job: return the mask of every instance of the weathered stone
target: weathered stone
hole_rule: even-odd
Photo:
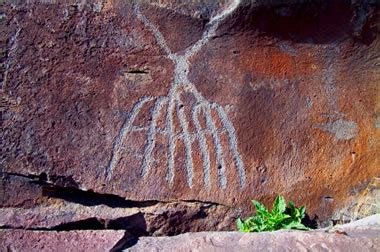
[[[51,231],[47,232],[41,231],[8,230],[0,230],[0,245],[2,251],[110,251],[117,243],[120,240],[124,237],[124,231],[82,231],[60,232]]]
[[[141,237],[135,246],[130,247],[127,251],[322,251],[378,251],[380,248],[380,215],[370,217],[372,220],[364,220],[361,222],[341,226],[334,231],[314,231],[310,232],[298,231],[283,231],[256,233],[222,232],[212,232],[190,233],[172,237]]]
[[[196,232],[210,230],[230,230],[235,228],[231,224],[234,220],[234,214],[226,207],[209,204],[178,202],[170,203],[158,203],[145,207],[113,207],[101,205],[99,206],[84,206],[72,203],[64,203],[48,206],[28,209],[20,208],[0,208],[0,227],[13,228],[11,229],[24,228],[35,230],[41,229],[58,230],[103,229],[119,229],[128,230],[138,235],[174,235],[186,232]]]
[[[31,208],[38,205],[43,203],[47,198],[44,199],[41,187],[37,184],[33,184],[33,180],[25,177],[17,176],[2,176],[0,179],[0,209],[10,207]]]
[[[331,218],[331,222],[340,224],[350,222],[372,215],[379,213],[380,199],[380,178],[376,178],[372,180],[368,184],[365,189],[361,191],[359,195],[355,194],[351,195],[351,200],[349,200],[347,206],[343,208],[336,211]]]
[[[175,235],[186,232],[193,232],[213,230],[229,230],[234,229],[234,221],[237,214],[232,207],[206,202],[188,202],[179,200],[171,202],[147,201],[129,201],[114,195],[104,195],[72,189],[68,189],[51,186],[40,181],[17,176],[4,176],[1,191],[3,201],[0,210],[0,227],[11,229],[50,230],[58,230],[105,229],[127,230],[135,235]]]
[[[256,233],[222,232],[212,232],[190,233],[168,237],[137,237],[127,232],[110,230],[57,232],[53,231],[0,230],[0,247],[7,251],[110,251],[120,251],[124,249],[128,251],[269,251],[353,251],[378,251],[380,247],[380,214],[350,224],[337,227],[333,230],[317,231],[283,231]]]
[[[338,233],[329,234],[322,232],[305,233],[293,231],[287,232],[280,232],[253,234],[246,234],[234,232],[221,232],[209,233],[205,232],[197,233],[189,233],[174,237],[142,237],[136,245],[126,251],[222,251],[303,251],[317,251],[321,250],[330,251],[378,251],[380,244],[380,239],[372,234],[371,238],[360,236],[355,237],[354,231],[350,236]]]
[[[9,1],[1,7],[2,56],[2,113],[1,170],[5,175],[35,176],[40,183],[109,195],[116,195],[134,201],[181,202],[185,201],[208,202],[223,208],[207,215],[214,221],[227,220],[222,226],[204,224],[206,219],[189,228],[179,227],[181,231],[219,229],[234,225],[232,217],[250,212],[249,200],[253,198],[261,200],[268,205],[278,193],[300,204],[305,204],[310,215],[325,220],[359,194],[380,171],[378,156],[380,146],[378,121],[379,67],[378,9],[370,0],[356,5],[342,1],[271,1],[267,4],[262,1],[236,1],[205,4],[167,1],[117,1],[98,1],[82,4]],[[3,225],[26,226],[35,217],[34,227],[47,227],[92,218],[110,219],[131,216],[129,210],[122,209],[114,216],[106,216],[109,208],[74,206],[63,201],[63,209],[55,206],[56,199],[46,198],[20,180],[20,189],[15,192],[2,191]],[[184,210],[187,221],[197,215],[202,203],[193,208],[183,203],[171,206],[176,220]],[[47,223],[37,215],[37,205],[54,216],[54,211],[63,215]],[[68,216],[67,211],[71,206],[78,212]],[[19,222],[12,218],[13,214],[20,216]],[[227,210],[226,219],[220,216]]]

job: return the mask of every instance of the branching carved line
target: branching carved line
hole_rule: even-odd
[[[192,113],[192,119],[195,125],[196,129],[196,135],[199,145],[202,156],[203,164],[203,176],[204,174],[203,180],[205,185],[206,185],[209,189],[211,185],[210,176],[211,178],[210,171],[210,157],[208,149],[209,147],[206,141],[205,134],[201,127],[198,116],[199,116],[201,107],[198,105],[193,108]]]
[[[151,158],[152,152],[155,146],[155,142],[156,128],[157,121],[159,117],[162,106],[167,102],[167,98],[165,97],[159,97],[156,101],[153,111],[152,116],[152,121],[148,130],[147,133],[148,142],[144,152],[144,157],[142,167],[141,175],[144,176],[149,173],[150,168],[151,164]]]
[[[134,106],[129,116],[125,121],[114,144],[110,161],[106,169],[106,175],[107,179],[111,179],[112,173],[120,158],[120,151],[123,139],[130,133],[136,131],[146,131],[147,137],[141,168],[141,176],[144,177],[149,174],[153,160],[152,153],[156,143],[156,134],[165,134],[168,138],[168,155],[166,179],[170,185],[173,183],[175,174],[175,160],[176,144],[178,140],[182,140],[185,146],[186,163],[185,163],[187,183],[190,188],[193,186],[193,179],[194,175],[192,142],[197,141],[199,146],[203,165],[203,182],[206,187],[210,188],[212,184],[211,177],[211,169],[209,148],[213,148],[215,152],[218,172],[218,183],[221,188],[225,189],[227,185],[225,161],[225,152],[220,137],[223,132],[227,132],[229,149],[232,155],[239,177],[240,187],[245,187],[245,171],[243,162],[238,149],[235,129],[224,108],[220,105],[215,103],[211,103],[198,91],[193,83],[188,79],[189,67],[189,63],[188,59],[198,52],[215,34],[220,22],[237,8],[239,1],[234,1],[226,10],[211,19],[207,26],[202,38],[189,48],[182,54],[173,54],[167,44],[164,37],[157,28],[140,11],[138,3],[134,3],[134,10],[137,17],[154,36],[161,48],[166,54],[168,58],[172,60],[175,66],[174,75],[174,80],[167,96],[154,98],[155,97],[142,97]],[[152,119],[148,127],[141,127],[133,126],[133,122],[143,106],[148,102],[155,100],[154,106],[152,110]],[[184,92],[191,93],[195,99],[195,105],[191,106],[190,115],[186,116],[185,110],[181,100],[181,94]],[[162,111],[166,112],[165,129],[158,129],[157,125],[157,121]],[[175,114],[179,120],[181,131],[180,135],[175,133],[173,121]],[[218,118],[222,123],[222,128],[218,129],[215,121],[212,116],[212,110],[216,111]],[[195,126],[195,133],[189,133],[189,120],[191,120]],[[206,122],[206,129],[202,129],[199,119],[202,115]],[[213,141],[213,146],[208,146],[205,135],[210,135]],[[161,108],[167,103],[166,111]]]
[[[222,188],[225,188],[226,186],[225,169],[225,165],[223,155],[223,148],[214,122],[212,119],[210,106],[204,106],[205,110],[206,122],[207,126],[210,130],[212,133],[216,154],[217,165],[218,169],[218,177],[219,183]]]
[[[192,150],[192,146],[189,134],[188,125],[185,115],[183,110],[184,110],[180,103],[181,101],[179,97],[178,96],[176,105],[177,111],[177,115],[180,121],[180,123],[182,130],[184,138],[183,140],[185,144],[186,154],[186,164],[187,178],[187,182],[190,187],[192,186],[193,172],[193,167]]]
[[[113,170],[119,160],[120,154],[120,150],[122,146],[122,141],[128,134],[131,131],[132,125],[137,115],[140,111],[144,104],[149,101],[153,100],[153,98],[151,97],[142,97],[134,106],[131,113],[129,117],[125,119],[125,120],[114,143],[111,158],[105,172],[106,179],[110,179],[112,175]]]

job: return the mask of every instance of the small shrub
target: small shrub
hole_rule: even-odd
[[[287,229],[310,230],[300,222],[305,216],[305,210],[306,210],[304,206],[297,208],[293,202],[289,200],[287,208],[285,198],[279,195],[276,198],[271,212],[266,209],[264,205],[259,202],[255,200],[252,200],[252,204],[256,207],[256,215],[243,220],[239,218],[237,220],[237,227],[239,231],[246,232],[252,232],[273,231],[283,229]]]

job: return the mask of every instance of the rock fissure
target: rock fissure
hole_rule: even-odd
[[[66,187],[54,184],[54,182],[49,180],[50,178],[44,173],[39,175],[33,174],[24,174],[3,172],[1,176],[9,176],[20,177],[28,179],[30,183],[35,183],[42,186],[44,196],[62,199],[66,201],[88,206],[105,205],[109,207],[118,208],[150,207],[159,204],[181,204],[192,203],[201,204],[207,207],[218,206],[228,208],[233,208],[224,204],[210,201],[204,201],[191,199],[187,200],[170,200],[166,201],[158,200],[129,200],[114,194],[106,194],[95,192],[91,190],[83,190],[79,188],[71,187]]]
[[[102,194],[70,187],[64,187],[52,184],[47,175],[28,175],[3,173],[3,179],[11,182],[20,179],[30,184],[30,190],[35,192],[35,196],[26,195],[34,204],[29,207],[5,206],[0,207],[0,227],[6,229],[22,229],[38,231],[62,231],[85,230],[127,230],[132,233],[140,235],[153,235],[158,236],[179,234],[185,232],[194,232],[210,230],[230,230],[231,219],[235,218],[237,209],[217,203],[197,200],[149,201],[136,201],[128,200],[116,195]],[[10,190],[11,186],[2,189]]]

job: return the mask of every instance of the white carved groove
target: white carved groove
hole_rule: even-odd
[[[239,176],[241,186],[244,187],[245,185],[245,177],[246,179],[244,165],[242,159],[238,150],[237,140],[235,130],[225,111],[220,105],[214,104],[218,113],[219,117],[220,117],[225,129],[226,129],[228,134],[229,140],[229,144],[234,160]]]
[[[161,97],[142,97],[134,106],[129,116],[124,122],[116,139],[113,147],[110,161],[106,169],[106,178],[110,179],[113,171],[119,160],[122,141],[130,132],[141,131],[146,132],[147,138],[142,159],[141,176],[146,177],[150,172],[153,161],[152,153],[155,147],[157,134],[162,134],[168,137],[167,166],[166,180],[169,184],[173,183],[175,175],[175,154],[177,141],[183,141],[185,148],[185,164],[187,185],[191,188],[193,184],[194,174],[192,146],[195,141],[198,143],[203,165],[203,182],[206,188],[211,188],[211,175],[210,148],[214,148],[218,175],[218,185],[225,190],[227,183],[225,161],[225,152],[230,150],[239,176],[239,181],[242,189],[245,185],[245,168],[238,147],[235,129],[224,108],[219,104],[211,103],[198,91],[193,83],[188,79],[189,67],[189,58],[198,52],[215,34],[220,22],[238,7],[240,1],[233,1],[229,7],[219,14],[211,18],[201,39],[185,50],[183,54],[172,53],[163,36],[154,24],[149,21],[140,11],[138,2],[134,4],[134,11],[137,17],[154,36],[158,44],[175,66],[174,79],[167,96]],[[148,127],[139,127],[132,124],[146,102],[155,100],[154,106],[152,110],[152,119]],[[184,106],[181,100],[181,96],[184,92],[193,94],[196,103],[190,109],[190,114],[186,115]],[[228,136],[228,144],[229,150],[224,150],[220,137],[225,131]],[[161,115],[165,117],[165,129],[158,129],[157,122]],[[179,119],[181,133],[175,133],[174,125],[174,115]],[[212,110],[217,111],[217,116],[222,124],[221,128],[217,128],[215,120],[212,115]],[[206,128],[202,129],[199,119],[200,115],[206,120]],[[194,133],[189,133],[189,120],[192,120],[195,129]],[[207,145],[206,134],[213,139],[213,146]],[[167,103],[167,110],[162,109]]]
[[[213,139],[215,147],[216,156],[218,173],[218,177],[219,183],[222,188],[225,188],[226,186],[225,169],[225,165],[223,155],[223,148],[214,122],[212,119],[210,105],[208,104],[204,106],[205,110],[205,114],[207,127],[208,127],[211,132]]]
[[[111,178],[113,170],[119,160],[120,156],[120,150],[122,146],[122,140],[128,135],[132,128],[132,124],[143,106],[146,102],[153,100],[153,98],[151,97],[142,97],[134,106],[131,113],[130,113],[129,117],[127,117],[123,124],[121,128],[114,144],[113,147],[111,158],[108,165],[106,169],[105,175],[107,179]]]
[[[144,152],[141,175],[146,176],[149,172],[152,160],[151,158],[152,152],[155,146],[155,142],[156,128],[157,121],[160,115],[160,112],[163,106],[167,99],[166,97],[160,97],[156,100],[155,105],[152,114],[152,120],[147,132],[147,145]]]
[[[194,107],[193,106],[192,115],[192,119],[195,125],[196,129],[196,137],[198,141],[200,149],[202,155],[203,165],[203,180],[206,187],[209,188],[211,187],[211,183],[210,176],[211,178],[210,171],[210,160],[209,149],[208,151],[209,146],[207,144],[204,131],[202,131],[201,124],[200,126],[198,115],[199,117],[201,107],[198,105]]]
[[[184,112],[183,106],[181,103],[180,96],[179,98],[178,96],[176,105],[177,109],[177,114],[179,119],[183,134],[183,140],[185,145],[186,153],[186,168],[187,182],[190,188],[191,186],[192,188],[193,170],[192,148],[191,146],[192,145],[188,129],[188,125]]]

